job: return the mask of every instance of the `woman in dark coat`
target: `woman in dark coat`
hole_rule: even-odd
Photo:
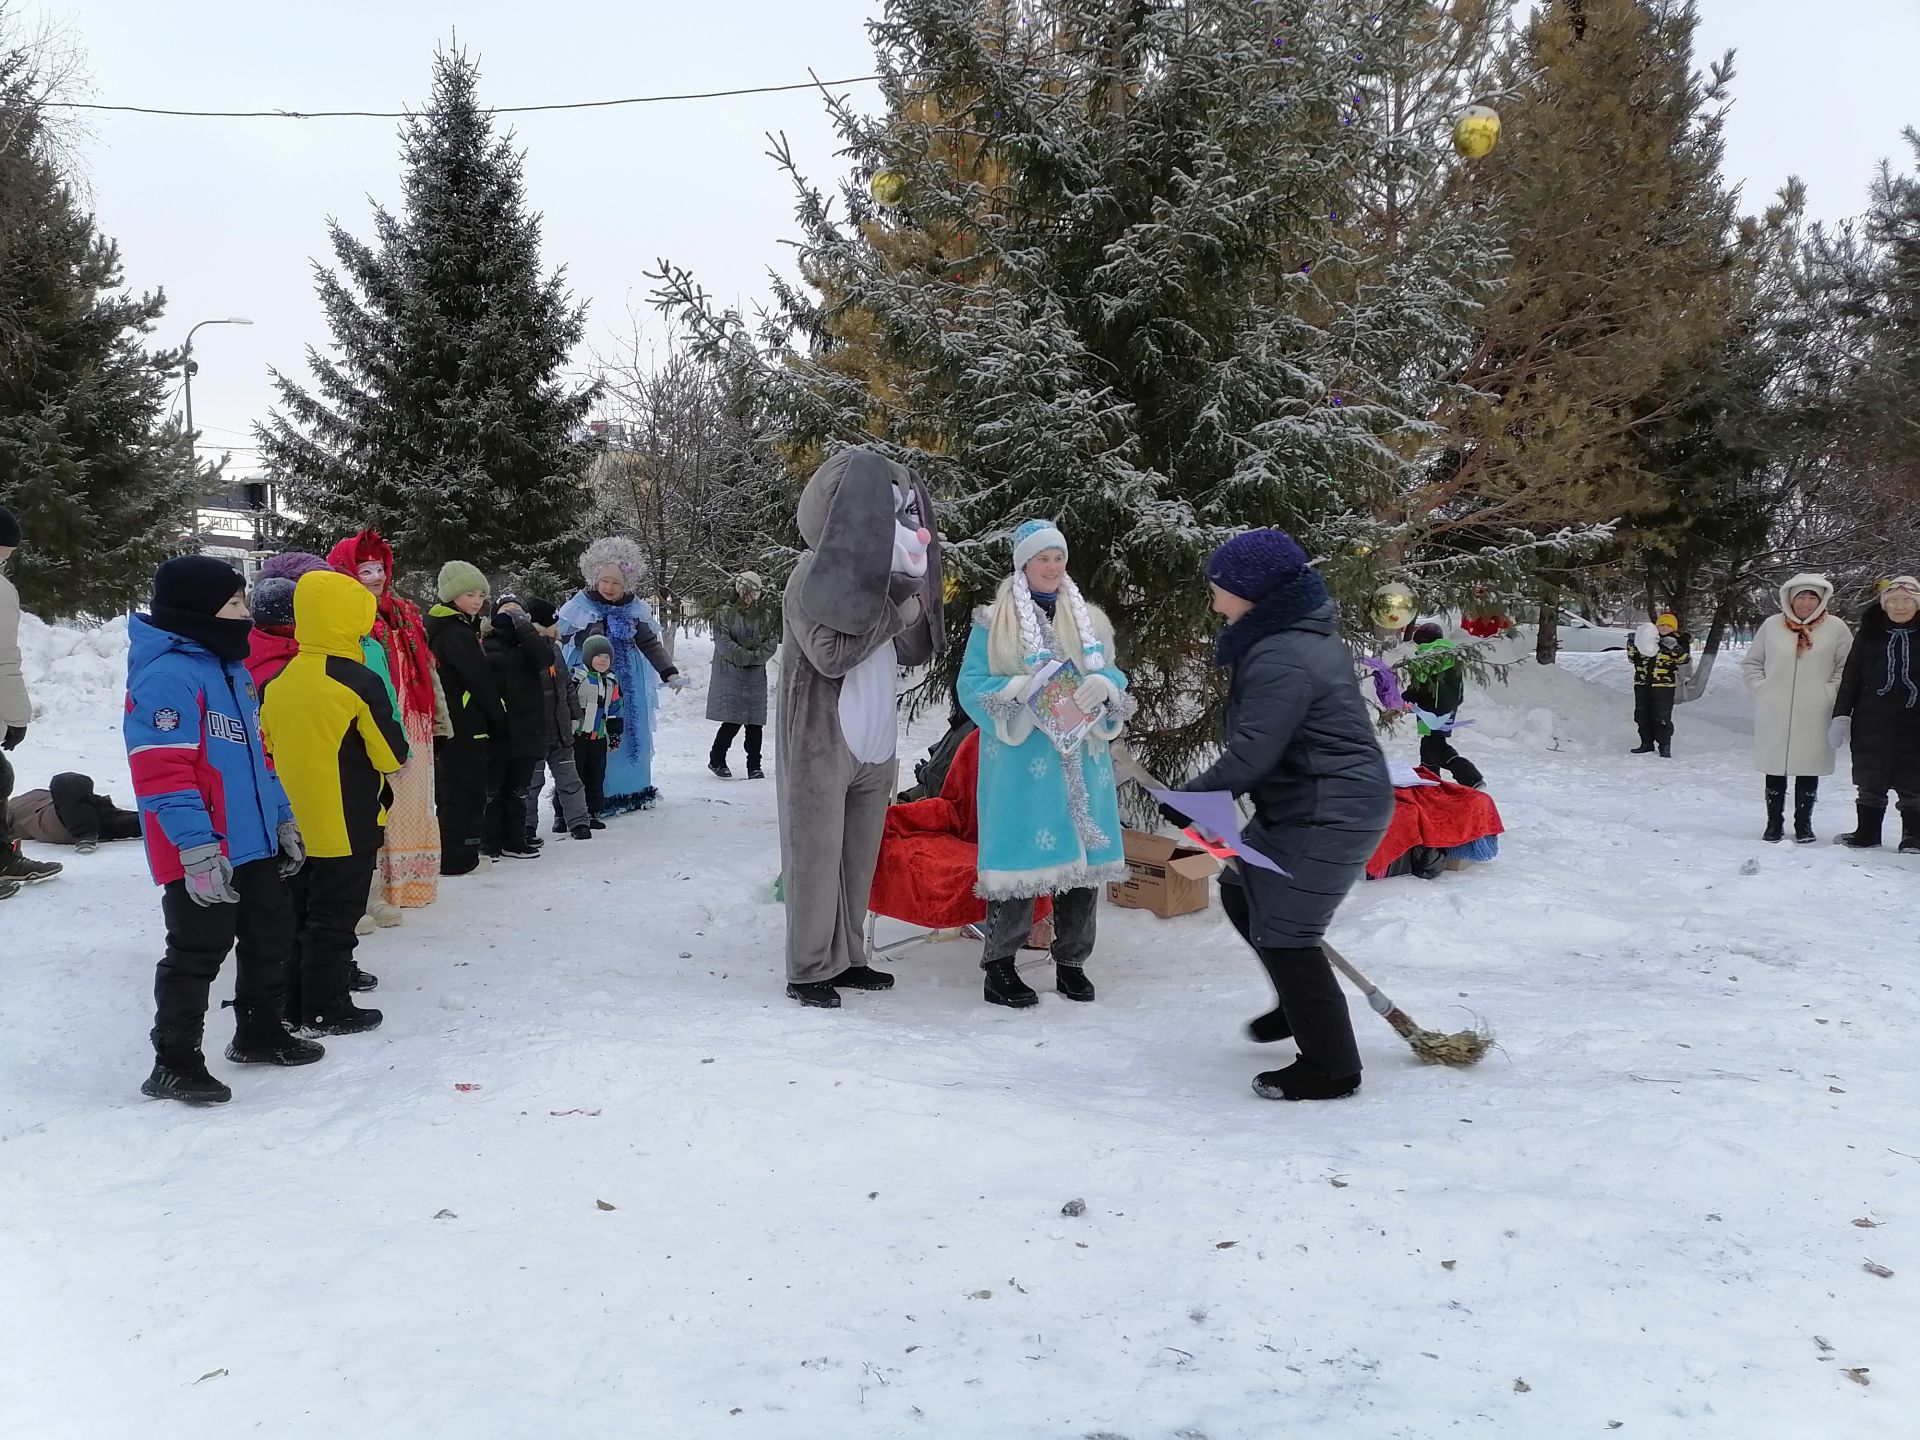
[[[1393,813],[1393,794],[1386,763],[1356,684],[1352,656],[1338,636],[1335,605],[1298,543],[1279,530],[1259,530],[1240,535],[1217,549],[1208,566],[1214,609],[1229,622],[1217,643],[1216,664],[1231,669],[1224,754],[1181,788],[1192,792],[1225,791],[1246,799],[1253,815],[1243,828],[1243,841],[1279,865],[1286,875],[1236,861],[1222,877],[1222,905],[1235,928],[1256,952],[1276,989],[1277,1007],[1248,1026],[1256,1042],[1295,1038],[1301,1055],[1293,1065],[1257,1076],[1253,1088],[1266,1099],[1336,1099],[1358,1090],[1362,1069],[1347,1002],[1320,942],[1342,899],[1360,878]]]
[[[1896,794],[1902,823],[1901,853],[1920,853],[1920,581],[1909,575],[1892,579],[1878,601],[1862,614],[1836,698],[1829,740],[1835,750],[1851,740],[1853,781],[1857,790],[1857,826],[1853,832],[1836,837],[1836,842],[1852,848],[1874,848],[1881,844],[1889,789]]]
[[[769,664],[778,648],[782,629],[778,611],[763,602],[764,582],[759,575],[746,571],[735,578],[735,600],[717,609],[710,622],[714,642],[713,665],[709,683],[706,718],[720,724],[710,753],[709,770],[721,779],[733,778],[727,759],[734,739],[744,730],[748,779],[762,779],[763,735],[768,716]]]

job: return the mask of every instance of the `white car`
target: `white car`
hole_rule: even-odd
[[[1558,633],[1558,650],[1569,653],[1597,653],[1627,650],[1632,629],[1628,627],[1599,625],[1574,613],[1563,610],[1560,614]],[[1515,627],[1516,632],[1524,632],[1526,648],[1530,654],[1534,646],[1537,627],[1529,624]]]

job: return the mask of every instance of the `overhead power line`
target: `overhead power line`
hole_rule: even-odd
[[[512,106],[482,107],[486,114],[505,115],[605,108],[716,99],[807,90],[871,82],[883,78],[877,74],[824,81],[819,80],[707,92],[640,96],[599,100]],[[404,119],[427,115],[430,111],[398,111],[340,110],[306,111],[283,109],[244,111],[196,110],[72,101],[46,101],[46,106],[77,110],[191,118],[256,118],[294,120],[349,118]]]

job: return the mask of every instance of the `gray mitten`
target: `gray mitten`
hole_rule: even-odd
[[[210,907],[216,904],[237,904],[240,898],[233,884],[233,870],[230,862],[217,842],[188,848],[180,853],[186,891],[190,899],[199,906]]]
[[[888,592],[890,601],[897,606],[910,598],[922,593],[925,583],[925,576],[918,577],[895,571],[890,574]]]

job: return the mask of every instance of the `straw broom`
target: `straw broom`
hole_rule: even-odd
[[[1324,938],[1320,947],[1337,969],[1362,993],[1371,1008],[1391,1025],[1423,1063],[1465,1068],[1477,1064],[1492,1046],[1492,1035],[1482,1030],[1463,1030],[1446,1034],[1422,1028]],[[1166,789],[1121,745],[1116,745],[1116,771],[1144,786]]]
[[[1337,968],[1363,995],[1372,1009],[1381,1016],[1407,1041],[1417,1058],[1426,1063],[1464,1068],[1478,1063],[1491,1047],[1491,1036],[1482,1030],[1463,1030],[1447,1034],[1426,1029],[1420,1026],[1330,944],[1322,940],[1321,949]]]

